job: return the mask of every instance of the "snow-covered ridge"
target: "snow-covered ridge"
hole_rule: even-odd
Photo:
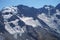
[[[3,13],[4,14],[3,17],[5,20],[13,16],[14,15],[15,15],[20,19],[18,21],[18,19],[17,19],[13,21],[10,22],[14,24],[16,25],[18,22],[20,20],[22,21],[27,25],[29,25],[33,27],[41,26],[41,25],[37,19],[35,20],[33,20],[33,17],[29,17],[21,16],[23,17],[18,16],[18,9],[17,7],[11,6],[12,7],[7,7],[3,8],[2,14]],[[59,25],[55,25],[57,24],[53,22],[53,21],[55,17],[53,15],[51,18],[47,17],[44,13],[37,15],[39,19],[43,20],[48,26],[49,24],[49,27],[53,28],[54,30],[59,28],[56,27]],[[56,9],[57,13],[55,13],[59,15],[59,11],[57,10]],[[5,15],[5,13],[9,13],[9,15]],[[13,14],[10,14],[11,13]],[[17,15],[16,15],[16,14],[17,14]]]
[[[40,13],[37,17],[42,20],[51,28],[55,31],[59,33],[60,33],[60,29],[59,31],[57,23],[54,22],[55,19],[59,21],[60,19],[54,18],[56,17],[56,14],[54,14],[55,16],[47,17],[47,14],[46,16],[43,12],[41,15]]]
[[[25,25],[29,25],[35,28],[36,27],[41,26],[38,20],[36,19],[37,20],[33,20],[33,17],[29,17],[21,16],[23,17],[18,16],[18,11],[17,12],[18,8],[16,7],[5,7],[2,12],[3,14],[2,15],[4,19],[5,28],[9,33],[13,35],[14,34],[20,34],[20,37],[26,30],[25,26],[24,26],[21,28],[22,27],[18,25],[18,21],[20,21],[20,20],[24,22],[25,24]],[[17,16],[19,19],[16,19],[12,21],[8,22],[8,18],[9,20],[13,15]],[[14,24],[16,26],[12,28],[10,25],[10,23]],[[7,14],[6,15],[6,13],[7,13]],[[11,13],[12,13],[12,14],[11,15]],[[17,15],[16,15],[16,14],[17,14]]]
[[[3,9],[2,13],[11,12],[15,14],[16,13],[17,13],[18,8],[16,7],[10,6],[12,7],[7,7],[3,8]]]
[[[45,29],[45,30],[51,28],[53,31],[55,31],[60,34],[60,30],[58,28],[60,24],[60,19],[57,18],[56,15],[60,15],[60,12],[57,10],[57,13],[52,16],[50,15],[47,16],[45,13],[40,14],[36,15],[38,17],[35,20],[34,17],[27,17],[27,16],[24,16],[24,14],[22,14],[23,16],[20,17],[20,15],[18,14],[18,10],[21,11],[17,7],[11,6],[11,7],[5,7],[5,8],[3,8],[3,10],[2,10],[2,15],[4,19],[5,28],[10,34],[14,35],[15,38],[17,38],[17,34],[19,34],[19,36],[22,36],[26,31],[28,31],[28,30],[26,30],[26,27],[33,27],[33,28],[37,28],[38,27],[39,28],[39,27],[43,29]],[[44,25],[44,24],[40,23],[40,20],[41,20],[50,27],[49,28],[47,27],[47,28],[45,28],[42,25]],[[14,18],[15,16],[19,18],[15,18],[15,19],[10,21],[8,19],[11,19],[12,17]],[[24,25],[22,26],[19,24],[19,20],[21,24],[21,20],[23,23],[22,24],[24,23]],[[54,22],[55,19],[57,21],[57,23]],[[11,25],[14,25],[13,27]],[[47,31],[50,31],[50,30],[47,30]],[[50,16],[49,18],[48,16]],[[10,24],[12,24],[10,25]],[[22,10],[23,11],[23,10]],[[14,16],[14,17],[13,16]]]

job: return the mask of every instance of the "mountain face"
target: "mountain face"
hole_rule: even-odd
[[[60,40],[60,11],[59,7],[60,9],[60,4],[59,4],[55,7],[50,5],[46,5],[41,8],[38,9],[33,7],[30,7],[22,5],[7,7],[3,8],[0,12],[0,37],[1,35],[0,39],[1,40]],[[2,36],[4,38],[1,39]]]
[[[59,9],[60,12],[60,3],[54,8]]]

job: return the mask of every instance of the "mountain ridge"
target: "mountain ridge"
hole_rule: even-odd
[[[60,29],[59,26],[60,26],[60,23],[59,23],[60,22],[59,20],[60,20],[59,16],[60,17],[60,9],[59,8],[60,7],[60,4],[58,4],[56,7],[54,7],[50,5],[46,5],[41,8],[37,9],[33,7],[24,6],[25,5],[11,6],[11,7],[6,7],[6,8],[4,8],[0,12],[1,16],[0,16],[1,17],[0,20],[2,23],[0,23],[1,24],[3,23],[3,25],[0,25],[1,29],[0,28],[1,32],[4,32],[5,33],[6,32],[6,34],[5,35],[7,35],[6,37],[8,37],[9,38],[10,36],[8,37],[8,35],[11,35],[12,36],[12,39],[11,40],[14,40],[14,38],[15,38],[16,40],[25,40],[26,39],[26,40],[40,40],[41,39],[41,40],[49,40],[50,39],[51,40],[55,39],[55,40],[60,40],[60,30],[59,30]],[[56,22],[54,22],[54,19]],[[52,14],[52,13],[54,13]],[[10,24],[12,24],[10,25]],[[2,31],[2,30],[4,30]],[[7,35],[7,34],[9,34]],[[20,35],[18,36],[18,35]],[[49,36],[47,37],[47,36]],[[13,38],[13,37],[15,37]],[[13,26],[14,25],[14,26]],[[12,26],[13,26],[13,27]],[[6,32],[7,31],[7,32]],[[2,34],[3,35],[3,34]],[[46,36],[45,36],[46,35]],[[51,38],[52,37],[52,38]],[[46,38],[46,39],[45,38]]]

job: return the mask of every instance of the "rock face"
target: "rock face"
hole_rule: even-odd
[[[17,5],[19,6],[15,6],[7,7],[3,8],[0,12],[0,40],[60,40],[60,12],[58,8],[59,8],[59,5],[58,5],[55,7],[54,7],[50,5],[48,5],[50,6],[46,5],[44,7],[37,9],[33,7],[30,7],[22,5]],[[52,12],[52,10],[53,10],[53,11]]]

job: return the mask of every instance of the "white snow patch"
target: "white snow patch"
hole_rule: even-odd
[[[40,24],[38,20],[33,20],[33,18],[31,17],[20,17],[18,16],[20,19],[21,20],[27,25],[29,25],[33,27],[41,26],[40,25]]]
[[[42,20],[51,28],[55,30],[56,28],[57,30],[57,32],[60,33],[57,27],[59,26],[57,24],[52,21],[54,20],[48,17],[44,14],[40,14],[39,13],[38,18]]]
[[[13,23],[14,25],[18,25],[18,23],[19,19],[17,19],[8,23]]]
[[[15,34],[17,32],[14,30],[13,29],[6,21],[5,24],[5,29],[11,34]]]
[[[15,14],[17,13],[18,8],[16,7],[10,6],[12,7],[5,7],[2,12],[3,13],[9,12],[7,13],[11,12]]]
[[[14,35],[14,34],[19,34],[21,37],[22,35],[26,30],[25,26],[21,28],[18,24],[19,19],[16,19],[17,20],[11,21],[11,22],[4,22],[5,23],[5,28],[9,33]],[[13,23],[16,26],[12,28],[9,24],[9,23]],[[16,36],[16,35],[15,36]]]
[[[2,15],[4,19],[8,19],[12,16],[14,16],[10,14],[8,15]]]

